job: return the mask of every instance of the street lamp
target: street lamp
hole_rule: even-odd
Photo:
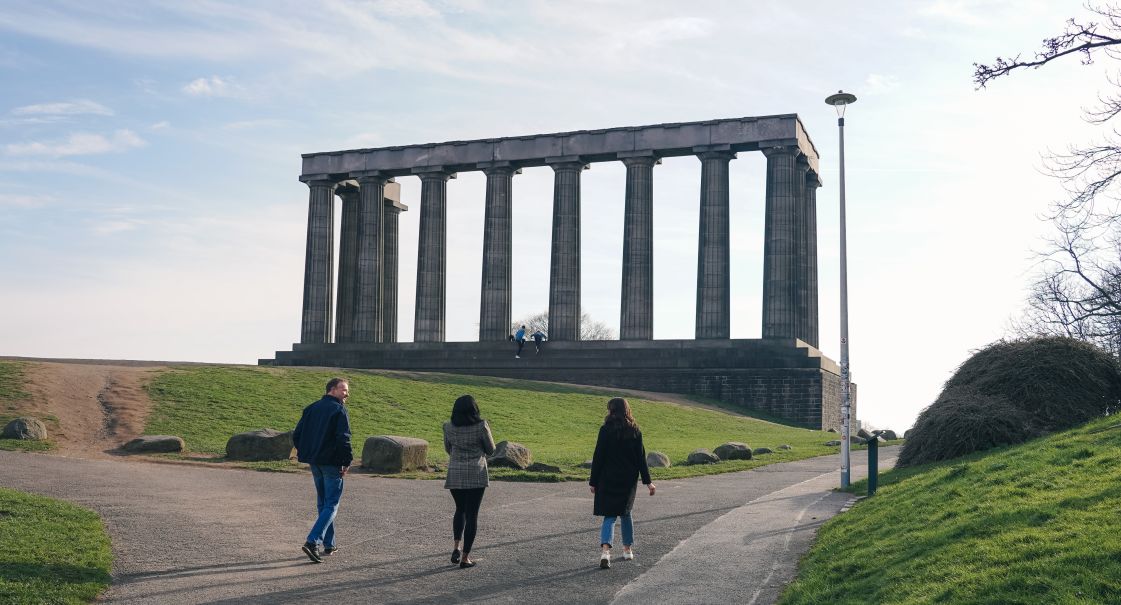
[[[846,106],[856,101],[855,95],[839,91],[825,99],[826,103],[835,107],[838,117],[839,139],[840,150],[839,157],[839,177],[840,199],[839,205],[840,253],[840,332],[841,356],[840,360],[842,411],[841,488],[847,488],[850,483],[850,424],[851,402],[849,356],[847,285],[847,249],[845,195],[844,130],[844,115]]]

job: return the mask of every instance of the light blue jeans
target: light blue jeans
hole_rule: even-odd
[[[311,544],[322,542],[324,548],[335,548],[335,532],[334,523],[342,493],[344,483],[340,467],[336,465],[309,465],[313,477],[317,496],[317,506],[318,516],[305,542]]]
[[[633,525],[630,513],[619,516],[622,536],[622,542],[625,547],[629,547],[633,545]],[[600,533],[601,541],[601,545],[605,544],[611,546],[616,516],[605,516],[602,523]]]

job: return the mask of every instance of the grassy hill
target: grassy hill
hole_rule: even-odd
[[[429,461],[441,465],[448,459],[442,448],[442,424],[448,419],[454,398],[467,393],[476,396],[484,417],[490,421],[496,441],[509,440],[530,447],[536,461],[561,467],[560,477],[535,477],[519,472],[495,469],[495,477],[542,479],[554,478],[585,479],[588,472],[578,466],[591,457],[597,432],[606,411],[607,389],[569,387],[529,381],[450,375],[414,375],[347,370],[341,373],[351,381],[348,404],[357,456],[367,436],[386,434],[418,437],[430,441]],[[304,406],[322,396],[324,385],[333,373],[311,369],[190,366],[162,373],[147,388],[156,406],[144,431],[148,434],[174,434],[183,437],[190,451],[223,456],[226,442],[232,434],[257,428],[292,429]],[[669,478],[741,470],[772,462],[810,457],[837,452],[837,448],[822,445],[835,434],[789,427],[729,412],[668,403],[630,399],[636,417],[643,430],[646,448],[666,453],[677,466],[696,448],[713,448],[726,440],[773,448],[776,452],[751,461],[734,461],[713,465],[657,469],[655,478]],[[777,450],[779,444],[791,444],[790,451]]]
[[[781,604],[856,603],[1087,604],[1121,603],[1121,419],[1114,416],[1022,445],[976,454],[952,461],[892,471],[881,475],[879,493],[831,520],[821,529],[816,545],[803,560],[797,580],[788,587]]]

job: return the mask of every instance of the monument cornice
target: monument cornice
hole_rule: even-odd
[[[303,154],[302,175],[345,175],[371,170],[397,176],[415,174],[416,168],[432,166],[451,172],[479,171],[481,163],[508,162],[517,167],[535,167],[549,165],[548,159],[577,155],[586,163],[617,161],[620,153],[651,152],[660,157],[693,156],[697,147],[727,146],[730,152],[756,151],[769,147],[792,146],[806,156],[812,170],[817,171],[818,154],[796,113],[770,116],[748,117],[531,135],[499,138],[323,152]]]

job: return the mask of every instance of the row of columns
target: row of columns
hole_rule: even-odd
[[[333,247],[333,192],[343,199],[336,335],[337,342],[396,342],[397,217],[403,206],[381,202],[388,177],[374,170],[355,175],[357,186],[325,180],[309,180],[310,193],[302,342],[329,342],[332,309],[331,274]],[[798,338],[816,347],[818,343],[816,218],[816,190],[821,182],[797,147],[764,148],[767,160],[762,337],[767,338]],[[737,156],[727,145],[693,148],[701,164],[700,210],[695,338],[725,339],[730,337],[730,291],[729,162]],[[661,161],[655,151],[618,153],[627,170],[620,322],[621,340],[653,339],[653,167]],[[554,185],[549,299],[550,340],[578,340],[580,327],[580,175],[588,166],[578,155],[545,159],[554,171]],[[521,171],[509,162],[486,162],[476,167],[487,175],[486,188],[479,340],[498,341],[507,339],[512,319],[512,177]],[[422,180],[414,336],[416,343],[445,341],[447,234],[447,181],[456,174],[439,166],[412,170]]]

